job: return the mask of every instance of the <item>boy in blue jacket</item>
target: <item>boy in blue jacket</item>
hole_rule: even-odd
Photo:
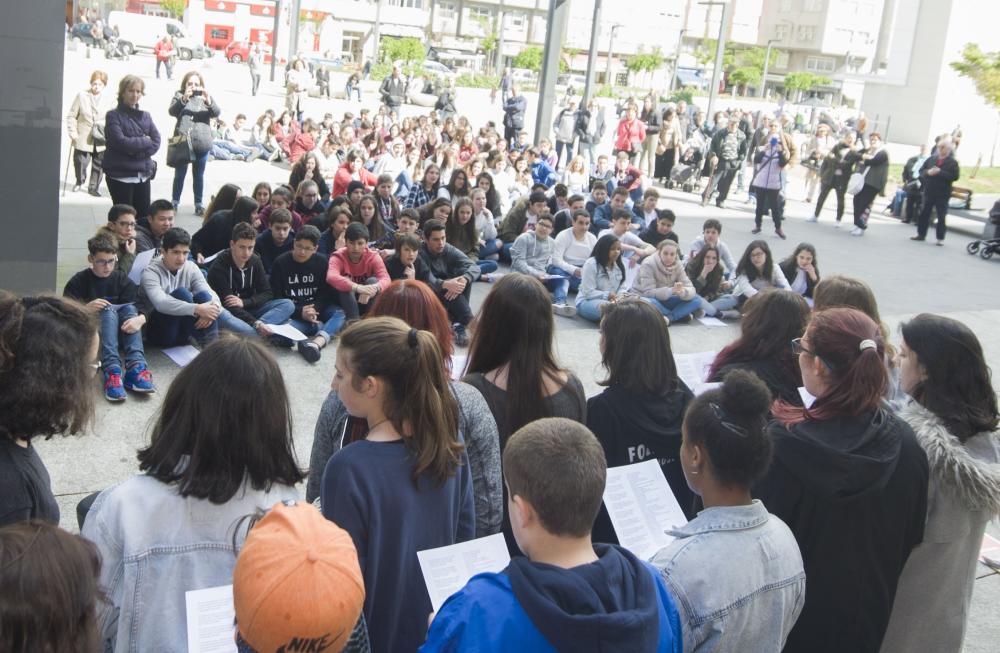
[[[515,539],[527,556],[515,558],[503,572],[478,574],[445,602],[431,624],[422,653],[437,651],[550,651],[646,653],[678,653],[682,650],[678,612],[662,580],[652,567],[619,546],[591,543],[591,529],[601,503],[606,477],[606,459],[600,443],[588,429],[577,422],[562,418],[547,418],[530,423],[511,436],[503,452],[503,470],[509,493],[508,507]]]

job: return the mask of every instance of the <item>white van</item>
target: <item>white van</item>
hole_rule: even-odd
[[[188,37],[182,23],[176,19],[121,11],[111,11],[106,24],[112,29],[117,28],[121,46],[127,53],[132,54],[139,49],[152,51],[156,43],[168,34],[173,38],[173,44],[179,58],[185,60],[211,57],[211,52],[208,48]]]

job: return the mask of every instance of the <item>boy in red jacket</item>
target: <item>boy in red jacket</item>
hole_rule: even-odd
[[[346,247],[336,251],[329,259],[326,281],[337,293],[339,302],[347,321],[355,320],[372,304],[376,295],[390,285],[390,279],[381,256],[376,252],[368,248],[369,233],[364,224],[351,222],[345,233]]]

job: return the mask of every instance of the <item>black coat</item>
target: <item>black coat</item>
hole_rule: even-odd
[[[507,99],[504,106],[504,112],[503,125],[508,128],[519,130],[523,129],[524,125],[524,120],[527,107],[527,100],[521,95],[516,95]]]
[[[953,183],[959,179],[960,171],[959,165],[953,154],[949,154],[939,165],[937,157],[928,157],[924,162],[919,172],[919,178],[925,193],[929,195],[950,197]],[[928,175],[927,171],[936,166],[940,167],[940,172],[935,175]]]
[[[912,549],[923,540],[928,494],[928,461],[910,426],[891,413],[880,409],[854,417],[835,418],[824,421],[810,420],[788,427],[773,421],[768,428],[774,442],[774,458],[766,477],[755,487],[752,495],[788,525],[800,546],[808,584],[804,607],[785,644],[784,653],[878,653],[887,626],[899,576]]]

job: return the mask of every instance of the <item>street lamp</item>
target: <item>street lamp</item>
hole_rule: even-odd
[[[761,84],[760,91],[760,97],[766,98],[766,78],[768,73],[770,56],[772,45],[780,40],[778,39],[769,39],[767,43],[765,59]]]
[[[613,86],[611,79],[612,66],[613,44],[615,32],[623,25],[616,23],[611,26],[607,59],[606,82],[609,86]]]
[[[673,69],[668,89],[668,93],[672,92],[676,80],[679,61],[684,36],[687,31],[686,29],[681,29],[675,54]]]
[[[712,82],[706,116],[713,116],[713,108],[718,92],[719,80],[722,70],[725,45],[725,30],[728,22],[731,6],[729,2],[718,0],[698,2],[698,4],[707,6],[722,5],[722,12],[717,43],[715,62],[713,70]]]

